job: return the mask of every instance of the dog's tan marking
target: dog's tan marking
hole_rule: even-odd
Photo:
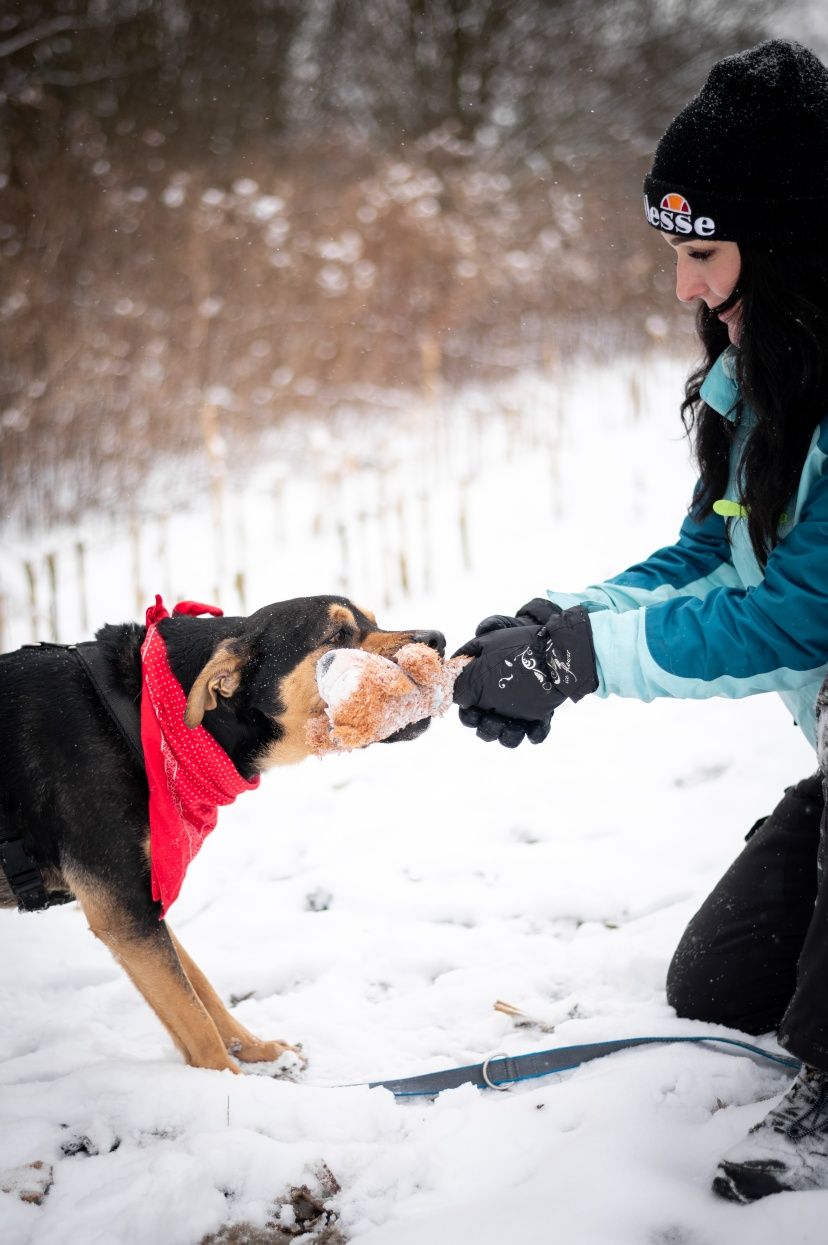
[[[389,658],[393,658],[401,647],[412,642],[412,632],[389,632],[378,630],[367,635],[359,646],[367,651]]]
[[[228,1053],[217,1027],[187,976],[166,924],[162,921],[148,933],[138,931],[132,921],[102,889],[83,878],[73,878],[72,888],[85,914],[91,931],[106,945],[161,1021],[189,1065],[197,1067],[238,1072],[238,1068]]]
[[[359,611],[376,627],[377,623],[376,616],[373,611],[370,610],[357,603],[355,603]]]
[[[307,723],[312,716],[320,714],[324,707],[318,691],[316,680],[316,665],[320,657],[328,648],[320,647],[308,655],[279,683],[278,694],[285,709],[276,719],[283,731],[282,737],[275,743],[271,745],[257,763],[259,768],[266,769],[279,765],[291,764],[302,760],[311,754],[307,739]]]
[[[280,702],[286,707],[276,718],[283,731],[282,737],[267,749],[257,762],[258,768],[264,770],[277,766],[297,763],[311,754],[307,736],[307,726],[309,719],[323,712],[323,704],[318,692],[316,680],[316,665],[321,656],[331,645],[323,645],[313,650],[289,673],[280,682],[277,692]],[[331,626],[340,625],[353,628],[355,635],[358,630],[355,618],[351,610],[338,603],[332,603],[327,610]]]
[[[329,606],[328,612],[331,623],[342,623],[355,628],[357,627],[356,620],[352,611],[345,606],[337,603],[334,603]]]
[[[226,698],[232,696],[239,687],[243,657],[222,645],[216,651],[197,677],[193,684],[187,699],[184,721],[191,730],[200,725],[206,712],[216,708],[219,695]]]
[[[322,640],[324,644],[342,644],[342,639],[337,638],[337,632],[345,632],[350,641],[356,641],[359,635],[360,629],[352,610],[345,606],[338,604],[331,604],[328,608],[329,629],[327,637]]]
[[[211,984],[183,947],[175,935],[169,930],[172,941],[188,979],[215,1025],[226,1048],[232,1051],[233,1055],[244,1062],[268,1062],[277,1059],[288,1050],[300,1054],[296,1047],[280,1041],[265,1041],[256,1037],[243,1027],[227,1010]]]
[[[18,907],[18,901],[8,882],[4,871],[0,871],[0,909],[9,909]]]

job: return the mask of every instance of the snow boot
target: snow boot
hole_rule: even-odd
[[[730,1150],[720,1162],[713,1183],[713,1191],[726,1199],[740,1203],[747,1203],[774,1193],[828,1188],[828,1073],[804,1065],[793,1085],[767,1116],[751,1129],[746,1138]]]

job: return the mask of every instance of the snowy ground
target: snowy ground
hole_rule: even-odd
[[[334,1202],[345,1238],[361,1245],[483,1245],[559,1241],[571,1245],[825,1245],[828,1193],[782,1195],[744,1209],[721,1203],[708,1191],[716,1161],[762,1114],[787,1081],[783,1071],[711,1049],[670,1045],[629,1052],[500,1094],[463,1087],[430,1102],[396,1103],[389,1093],[352,1083],[479,1061],[485,1055],[632,1035],[698,1032],[667,1009],[663,984],[667,963],[684,924],[734,854],[754,819],[771,809],[785,785],[814,769],[813,753],[772,696],[694,704],[587,701],[560,711],[545,745],[511,752],[479,742],[450,716],[417,741],[319,761],[272,774],[228,811],[192,868],[169,922],[244,1023],[261,1035],[302,1041],[310,1064],[298,1083],[185,1069],[160,1025],[71,905],[39,916],[0,915],[0,1173],[37,1159],[54,1167],[54,1185],[39,1207],[0,1193],[2,1245],[192,1245],[230,1220],[263,1225],[292,1185],[314,1184],[324,1163],[342,1187]],[[512,609],[547,586],[572,589],[623,566],[674,536],[691,479],[684,446],[676,437],[678,375],[656,378],[644,416],[634,422],[613,402],[611,382],[571,394],[556,505],[549,496],[548,457],[527,452],[488,470],[474,485],[469,515],[476,571],[381,617],[384,625],[437,625],[456,647],[485,612]],[[518,1028],[492,1009],[503,998],[556,1025],[554,1035]],[[308,582],[271,596],[329,589],[325,582]]]

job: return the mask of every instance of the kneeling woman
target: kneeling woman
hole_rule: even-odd
[[[828,764],[828,597],[828,81],[828,70],[796,43],[773,41],[715,64],[703,89],[673,121],[660,142],[646,184],[645,214],[675,258],[678,299],[698,303],[697,327],[705,362],[688,380],[682,414],[692,437],[701,477],[677,542],[614,578],[574,595],[549,591],[511,616],[488,617],[461,651],[475,656],[454,689],[462,720],[483,738],[509,745],[545,739],[554,707],[592,692],[641,698],[731,696],[778,690],[818,752],[822,771],[791,786],[774,812],[750,831],[746,847],[689,925],[670,967],[667,995],[680,1014],[757,1033],[776,1029],[780,1043],[803,1061],[803,1071],[783,1099],[720,1164],[713,1187],[724,1196],[744,1202],[781,1190],[828,1188],[828,882],[823,871],[828,831],[823,786]]]

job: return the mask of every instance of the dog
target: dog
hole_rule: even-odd
[[[77,900],[93,933],[108,947],[169,1033],[188,1065],[239,1072],[238,1062],[268,1062],[295,1048],[281,1041],[262,1041],[239,1024],[167,925],[151,884],[148,772],[139,747],[132,749],[71,647],[31,646],[0,656],[0,757],[0,839],[8,841],[19,835],[51,901]],[[373,615],[342,596],[315,596],[270,604],[248,617],[165,616],[156,623],[170,669],[186,697],[186,725],[193,730],[202,725],[247,785],[271,767],[298,762],[308,755],[307,722],[322,710],[315,677],[318,659],[332,649],[359,648],[391,659],[407,643],[425,643],[443,655],[446,641],[438,630],[383,631]],[[108,685],[136,710],[142,696],[142,646],[149,632],[137,623],[104,626],[95,637]],[[400,729],[388,742],[414,738],[429,726],[428,718]],[[0,907],[18,906],[18,899],[0,870]]]

